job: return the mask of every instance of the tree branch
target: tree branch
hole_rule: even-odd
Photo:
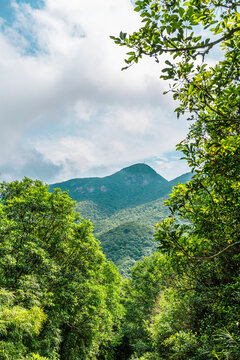
[[[210,256],[198,257],[193,256],[188,253],[183,247],[184,246],[180,245],[178,241],[176,241],[177,246],[181,249],[184,254],[185,255],[189,258],[197,262],[207,261],[215,259],[217,257],[226,251],[235,246],[240,244],[240,241],[233,243],[229,245],[228,246],[217,253]]]
[[[144,52],[142,49],[142,52],[146,55],[154,56],[157,52],[161,51],[167,53],[167,52],[186,51],[196,50],[198,49],[211,48],[215,45],[231,37],[235,32],[240,31],[240,27],[237,27],[237,28],[230,30],[229,33],[214,41],[210,43],[206,44],[192,46],[186,47],[179,47],[175,46],[174,48],[160,48],[160,49],[147,53],[149,52]],[[167,39],[163,39],[166,40],[169,42],[171,41]]]

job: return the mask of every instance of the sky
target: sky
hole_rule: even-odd
[[[109,35],[117,36],[122,31],[130,33],[139,28],[141,21],[130,0],[91,0],[0,0],[0,134],[0,181],[11,181],[26,176],[49,183],[53,183],[79,177],[105,176],[136,163],[145,163],[151,166],[160,174],[169,180],[189,171],[186,163],[180,159],[181,155],[175,151],[175,145],[186,137],[188,122],[182,118],[177,119],[174,109],[176,105],[170,95],[163,95],[163,91],[168,89],[168,83],[160,79],[161,65],[147,58],[126,71],[120,71],[124,64],[124,56],[127,50],[114,44]]]

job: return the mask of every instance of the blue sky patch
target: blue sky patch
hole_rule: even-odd
[[[7,25],[9,26],[14,22],[15,18],[15,11],[13,6],[11,0],[1,0],[0,3],[0,17],[4,19]],[[23,3],[29,4],[34,8],[39,8],[43,7],[44,3],[44,1],[42,0],[16,0],[16,1],[18,4]]]
[[[15,26],[16,14],[16,10],[13,5],[13,2],[9,0],[0,0],[0,16],[3,20],[2,25],[2,31],[7,33],[7,29],[11,27],[15,29],[19,35],[19,36],[24,38],[26,42],[25,51],[25,55],[35,55],[41,49],[39,49],[37,40],[33,33],[31,33],[18,26],[18,27]],[[44,6],[44,0],[16,0],[16,4],[29,4],[33,9],[38,9]]]

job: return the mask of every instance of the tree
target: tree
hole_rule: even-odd
[[[239,77],[240,41],[239,43],[240,25],[239,2],[221,0],[161,1],[145,0],[136,2],[136,9],[143,19],[144,26],[138,31],[128,36],[121,32],[119,38],[112,37],[117,44],[124,45],[132,49],[127,60],[128,67],[139,60],[144,54],[154,58],[159,62],[159,56],[165,53],[172,55],[174,59],[179,59],[179,62],[166,61],[168,67],[162,70],[166,75],[161,75],[165,79],[169,79],[175,83],[170,84],[174,99],[180,100],[180,104],[175,110],[178,115],[189,113],[189,120],[195,120],[186,139],[176,147],[184,153],[194,175],[193,180],[186,185],[177,187],[168,203],[173,215],[177,213],[195,225],[183,226],[176,224],[173,217],[159,226],[159,240],[162,228],[164,233],[169,235],[165,240],[169,238],[173,244],[183,251],[186,256],[202,260],[202,250],[207,259],[212,259],[226,251],[238,251],[240,247],[239,230],[239,173],[238,169],[240,148],[239,132],[240,128],[240,92]],[[206,235],[211,240],[205,250],[197,246],[196,255],[193,249],[185,249],[180,240],[180,233],[185,233],[187,229],[196,237]],[[224,58],[211,67],[204,60],[212,48],[217,45],[221,47]],[[196,61],[199,56],[203,60],[200,64]],[[206,34],[212,34],[210,38],[205,38]],[[176,229],[180,229],[177,236]]]
[[[25,359],[26,349],[23,339],[31,336],[38,335],[42,326],[44,321],[46,321],[46,316],[41,308],[33,305],[30,309],[26,309],[17,305],[13,305],[14,301],[14,294],[4,289],[0,289],[0,331],[1,335],[0,346],[0,358],[12,360],[19,359]],[[36,354],[32,353],[28,358],[35,359]],[[39,356],[38,360],[45,359]]]
[[[138,61],[144,55],[153,57],[158,63],[164,53],[173,58],[165,61],[166,66],[162,71],[162,78],[169,81],[173,97],[181,103],[175,110],[178,116],[186,114],[192,123],[187,138],[177,145],[177,149],[182,151],[193,173],[193,178],[185,185],[176,186],[167,203],[172,215],[157,226],[157,238],[160,250],[170,256],[177,272],[188,276],[191,281],[192,294],[189,298],[191,311],[189,315],[194,321],[188,330],[203,333],[199,340],[200,349],[194,359],[208,358],[233,359],[239,358],[238,318],[236,309],[239,305],[238,289],[239,283],[240,235],[240,175],[239,171],[240,159],[240,41],[240,2],[235,0],[191,0],[187,1],[175,0],[144,0],[137,1],[135,10],[141,14],[143,25],[138,31],[130,35],[121,32],[118,38],[112,37],[117,44],[131,48],[126,60],[127,68]],[[214,50],[221,51],[220,60],[209,66],[209,56]],[[202,298],[206,293],[211,307],[201,305],[206,301],[198,302],[197,298]],[[180,338],[176,337],[168,341],[168,348],[177,344]],[[177,358],[176,353],[166,352],[168,358]],[[232,337],[231,347],[226,339]],[[179,224],[178,217],[184,220]],[[221,330],[225,335],[220,336]],[[205,355],[201,355],[201,348]]]
[[[122,307],[120,303],[121,283],[121,278],[113,264],[108,263],[100,249],[98,241],[92,236],[92,227],[90,223],[79,217],[75,210],[75,203],[64,193],[57,189],[50,193],[47,186],[43,185],[40,181],[34,181],[26,178],[20,182],[5,183],[1,184],[1,198],[0,211],[1,215],[0,238],[0,286],[3,290],[15,294],[9,310],[2,308],[0,312],[0,319],[5,319],[5,313],[21,314],[23,325],[15,325],[14,317],[5,324],[10,329],[5,333],[1,331],[0,340],[3,347],[18,337],[20,352],[17,357],[12,357],[7,351],[2,359],[22,359],[34,353],[53,359],[95,359],[100,352],[104,353],[109,343],[114,337],[114,331],[118,326],[122,313]]]
[[[146,257],[142,260],[137,262],[131,270],[131,278],[125,284],[125,299],[124,303],[125,307],[125,314],[122,327],[120,332],[122,335],[122,341],[116,352],[116,359],[123,360],[128,359],[134,353],[134,358],[152,350],[153,349],[153,345],[150,339],[148,327],[154,312],[154,309],[159,298],[159,293],[162,293],[167,286],[174,280],[175,276],[174,272],[166,256],[158,252],[154,252],[151,257]]]

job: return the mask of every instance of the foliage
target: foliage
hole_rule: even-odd
[[[0,343],[0,358],[3,359],[15,360],[16,359],[25,359],[26,348],[23,343],[23,339],[31,336],[38,335],[43,324],[46,320],[46,316],[41,308],[36,306],[32,306],[29,310],[18,305],[14,305],[14,294],[10,292],[5,289],[1,288],[0,291],[0,332],[1,336]]]
[[[238,1],[210,0],[169,1],[165,0],[144,0],[136,2],[136,10],[142,18],[143,26],[131,36],[121,32],[119,37],[112,37],[117,44],[130,48],[126,62],[128,67],[137,62],[144,55],[152,57],[158,62],[165,53],[173,58],[165,61],[161,77],[169,81],[173,98],[179,101],[175,110],[178,116],[186,114],[193,123],[186,138],[176,148],[182,152],[193,172],[192,180],[183,185],[177,185],[167,203],[171,216],[158,224],[156,237],[161,252],[166,254],[179,279],[168,286],[158,303],[158,313],[152,315],[149,325],[149,337],[145,337],[144,343],[153,347],[146,350],[147,356],[158,356],[163,359],[183,359],[202,360],[221,359],[236,360],[240,358],[239,333],[239,291],[240,231],[239,226],[240,182],[239,169],[240,139],[239,135],[240,127],[240,85],[239,81],[240,73],[240,18]],[[217,48],[221,53],[218,61],[208,60],[212,50]],[[175,221],[179,215],[183,222]]]
[[[129,276],[131,267],[140,259],[144,256],[149,256],[156,248],[156,243],[153,237],[154,229],[154,225],[169,215],[169,209],[163,204],[167,197],[165,197],[133,207],[127,207],[117,211],[111,216],[107,216],[108,210],[105,210],[92,201],[82,201],[77,203],[77,211],[85,218],[89,218],[93,223],[95,236],[100,240],[103,251],[109,260],[113,261],[118,268],[121,274],[125,277]],[[184,183],[191,178],[191,174],[187,173],[169,182],[170,187],[179,183]],[[141,201],[144,202],[144,194]]]
[[[222,0],[192,0],[186,1],[178,0],[174,1],[164,0],[140,0],[136,2],[135,11],[139,12],[142,19],[143,26],[136,32],[129,36],[125,33],[121,32],[119,37],[110,36],[114,41],[121,46],[126,46],[132,50],[127,53],[128,57],[125,61],[128,67],[135,63],[145,55],[152,57],[158,62],[160,57],[164,54],[168,54],[176,58],[180,57],[182,61],[179,65],[183,66],[183,69],[190,70],[194,67],[194,62],[198,56],[205,57],[216,44],[230,44],[230,48],[234,48],[234,41],[239,33],[240,29],[239,24],[239,14],[238,12],[239,2],[235,0],[228,1]],[[167,79],[173,79],[182,75],[176,71],[174,65],[167,60],[165,64],[169,66],[162,71],[168,75],[162,75]]]
[[[163,204],[167,197],[165,197],[133,207],[129,207],[116,211],[113,215],[108,216],[106,211],[102,209],[95,203],[91,201],[82,201],[77,203],[77,209],[84,218],[88,218],[93,222],[95,235],[100,241],[104,252],[108,259],[114,262],[123,276],[129,276],[129,269],[143,256],[148,256],[152,251],[156,249],[156,244],[152,236],[154,229],[154,225],[169,215],[169,209]],[[168,185],[173,186],[179,183],[184,183],[191,179],[191,174],[188,173],[170,181]],[[144,202],[144,195],[141,201]]]
[[[171,265],[168,261],[167,257],[158,252],[154,252],[151,257],[146,257],[142,260],[137,262],[131,271],[131,278],[125,284],[125,299],[124,303],[126,310],[126,312],[121,330],[122,337],[122,341],[116,349],[116,359],[122,360],[136,358],[147,353],[152,356],[156,356],[150,351],[153,349],[153,345],[149,339],[149,329],[148,329],[152,316],[155,312],[156,303],[168,284],[174,280],[175,276]]]
[[[35,181],[25,178],[22,182],[2,183],[1,190],[0,265],[0,286],[8,294],[14,294],[13,300],[8,307],[2,307],[0,316],[2,329],[0,339],[5,358],[10,359],[22,358],[25,356],[38,358],[37,354],[50,359],[95,359],[99,352],[103,353],[108,344],[115,336],[113,329],[117,327],[123,311],[120,303],[121,279],[114,266],[107,262],[92,234],[92,228],[89,222],[79,218],[75,210],[75,204],[67,195],[59,190],[49,193],[48,188],[39,181]],[[16,338],[19,345],[15,346]]]
[[[168,197],[164,197],[156,200],[139,205],[135,207],[127,207],[123,209],[118,211],[110,216],[105,215],[101,212],[101,217],[96,214],[95,209],[95,204],[88,202],[81,202],[77,203],[77,211],[85,218],[89,219],[93,222],[94,232],[97,238],[98,238],[103,234],[117,227],[126,222],[130,221],[153,228],[155,224],[163,219],[169,215],[168,209],[164,206],[164,202]]]
[[[118,226],[111,230],[102,234],[98,237],[101,243],[102,248],[104,253],[109,260],[113,261],[118,268],[121,274],[125,277],[130,276],[130,268],[139,260],[146,256],[149,256],[154,250],[155,252],[157,246],[153,236],[153,228],[133,222],[126,222],[119,226]]]

